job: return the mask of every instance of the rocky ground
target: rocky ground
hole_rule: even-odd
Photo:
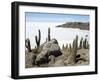
[[[71,66],[84,65],[88,65],[89,63],[89,49],[83,48],[77,49],[77,53],[75,54],[72,50],[74,49],[65,48],[61,49],[59,45],[57,40],[55,39],[53,39],[51,40],[47,42],[46,42],[39,47],[34,49],[32,49],[29,53],[26,49],[25,56],[25,66],[26,68],[39,67],[56,67],[60,66],[58,67],[67,66]]]

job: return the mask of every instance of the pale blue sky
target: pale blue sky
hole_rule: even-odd
[[[73,14],[60,14],[56,13],[58,14],[54,13],[45,13],[31,12],[25,12],[26,20],[28,22],[89,22],[89,18],[90,20],[89,15],[85,15]]]

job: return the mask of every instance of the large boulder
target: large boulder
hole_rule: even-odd
[[[55,57],[62,55],[62,53],[58,44],[57,40],[56,39],[52,39],[51,41],[46,42],[43,46],[42,50],[37,56],[35,61],[37,65],[44,64],[48,63],[51,59],[48,57],[52,55]]]
[[[58,44],[58,41],[56,39],[52,39],[52,40],[44,44],[43,49],[43,51],[47,51],[49,55],[50,57],[50,55],[54,55],[56,57],[62,55],[60,48]]]

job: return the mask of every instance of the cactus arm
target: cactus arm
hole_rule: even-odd
[[[28,50],[28,52],[31,52],[31,49],[30,40],[28,39],[25,40],[25,45]]]
[[[38,37],[36,36],[35,35],[35,39],[37,47],[39,47],[40,46],[41,34],[40,30],[38,30]]]

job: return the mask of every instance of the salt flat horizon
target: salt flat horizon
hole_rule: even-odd
[[[50,33],[51,39],[55,39],[53,38],[57,39],[58,42],[60,47],[62,47],[63,44],[66,45],[66,43],[72,43],[73,39],[75,39],[76,35],[78,35],[79,39],[79,41],[82,37],[85,38],[86,38],[86,34],[87,35],[89,36],[87,38],[89,42],[90,35],[88,30],[83,30],[77,29],[69,28],[55,27],[58,25],[63,24],[63,22],[26,22],[26,34],[25,39],[29,38],[31,43],[31,47],[34,48],[36,45],[35,38],[36,34],[38,37],[38,31],[40,28],[41,34],[41,40],[40,44],[44,43],[45,42],[48,35],[48,28],[50,28]]]

